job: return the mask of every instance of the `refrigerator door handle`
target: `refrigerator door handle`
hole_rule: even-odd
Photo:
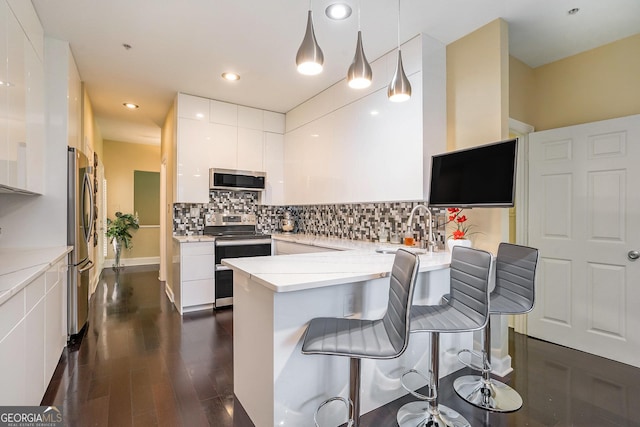
[[[88,243],[91,237],[91,234],[94,223],[94,211],[93,192],[91,186],[91,181],[88,173],[85,172],[83,182],[82,199],[83,207],[83,213],[82,217],[85,240]],[[85,217],[84,215],[85,211],[84,206],[88,201],[84,198],[85,194],[88,194],[89,198],[89,222],[88,227],[85,221]]]
[[[88,261],[83,267],[78,269],[78,273],[82,273],[91,269],[92,267],[93,269],[93,261],[89,260]]]
[[[73,267],[77,267],[81,265],[87,261],[88,260],[88,256],[82,259],[82,260],[75,264],[71,263],[72,264],[68,264],[68,267],[72,268]]]

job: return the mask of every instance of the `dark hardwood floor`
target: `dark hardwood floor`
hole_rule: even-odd
[[[67,426],[229,426],[244,427],[253,425],[233,397],[232,309],[180,316],[165,295],[163,284],[159,282],[157,266],[127,267],[116,275],[110,268],[104,271],[91,303],[90,318],[86,334],[78,348],[66,349],[41,404],[59,406]],[[441,379],[440,402],[459,411],[475,426],[640,426],[640,369],[513,333],[509,344],[515,371],[505,379],[520,392],[524,400],[524,408],[512,414],[491,414],[466,404],[452,390],[452,376]],[[413,399],[405,396],[362,417],[361,426],[394,427],[397,408]]]

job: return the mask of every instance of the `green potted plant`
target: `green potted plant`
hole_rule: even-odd
[[[124,214],[116,211],[114,220],[107,218],[107,228],[106,235],[110,240],[113,245],[115,256],[114,268],[120,268],[120,258],[122,247],[129,249],[132,247],[132,236],[128,229],[139,229],[139,224],[138,217],[131,214]]]

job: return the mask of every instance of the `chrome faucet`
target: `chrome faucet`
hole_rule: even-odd
[[[425,205],[419,204],[414,207],[411,212],[408,221],[408,227],[409,231],[412,230],[412,226],[413,218],[415,214],[419,209],[423,209],[427,212],[428,216],[428,226],[427,228],[428,230],[426,250],[427,249],[429,253],[434,251],[435,242],[433,238],[432,221],[432,214],[429,208]]]

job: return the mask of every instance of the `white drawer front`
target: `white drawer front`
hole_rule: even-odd
[[[182,281],[209,279],[213,279],[215,266],[213,254],[206,254],[204,255],[193,255],[189,256],[183,255],[181,269],[182,277]]]
[[[214,283],[213,279],[205,279],[203,280],[196,280],[183,282],[182,287],[182,305],[186,307],[196,305],[211,304],[215,301]]]

